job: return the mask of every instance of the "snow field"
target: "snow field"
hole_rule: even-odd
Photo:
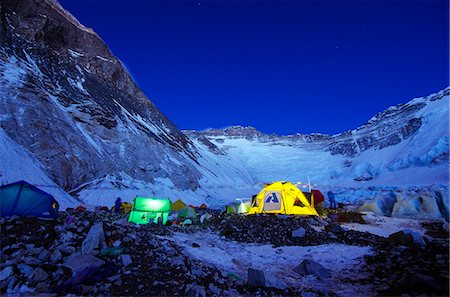
[[[358,271],[365,255],[369,255],[373,253],[370,247],[355,246],[340,244],[329,244],[314,246],[290,246],[274,247],[269,244],[258,244],[242,243],[226,240],[213,233],[197,233],[189,234],[178,232],[164,239],[173,241],[182,248],[187,254],[200,261],[216,267],[225,274],[234,273],[246,281],[248,267],[264,271],[266,280],[270,286],[282,289],[288,287],[299,288],[303,287],[320,288],[331,288],[338,296],[356,292],[371,295],[370,288],[359,285],[343,284],[334,280],[349,277],[353,278],[364,277]],[[305,259],[311,259],[319,263],[331,272],[332,277],[328,279],[318,279],[314,276],[299,276],[292,270]],[[200,245],[199,249],[191,246],[194,242]]]

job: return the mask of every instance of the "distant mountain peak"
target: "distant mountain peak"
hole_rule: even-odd
[[[47,3],[56,11],[79,29],[89,33],[97,35],[94,31],[94,30],[83,25],[68,11],[62,7],[60,3],[56,0],[43,0]]]
[[[124,173],[131,177],[151,183],[156,178],[171,178],[176,187],[189,189],[198,187],[199,173],[195,165],[197,153],[191,142],[145,95],[134,82],[126,70],[99,36],[81,24],[54,0],[34,0],[22,1],[6,0],[1,2],[0,53],[0,74],[0,100],[0,125],[10,138],[30,151],[46,168],[57,183],[65,189],[72,189],[85,182],[110,174]]]
[[[226,136],[230,137],[241,138],[252,139],[262,137],[264,134],[253,127],[249,126],[243,126],[237,125],[235,126],[230,126],[222,128],[217,129],[213,128],[207,129],[199,132],[191,130],[188,132],[189,134],[198,133],[207,136]]]

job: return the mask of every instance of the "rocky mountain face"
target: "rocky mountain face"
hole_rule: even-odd
[[[373,148],[377,150],[398,144],[403,141],[411,137],[419,130],[423,123],[423,118],[419,112],[430,102],[442,99],[450,94],[450,89],[448,88],[441,92],[425,97],[420,100],[413,100],[405,104],[394,106],[378,114],[371,119],[364,125],[354,130],[343,133],[332,137],[329,149],[332,154],[343,154],[347,156],[355,156],[361,152]]]
[[[0,46],[0,125],[10,138],[27,149],[43,164],[57,184],[68,190],[90,180],[111,174],[122,174],[151,183],[156,178],[170,178],[179,189],[197,189],[200,175],[196,167],[197,153],[190,140],[169,121],[141,91],[119,61],[95,32],[83,26],[54,0],[1,0]]]
[[[414,99],[407,103],[397,105],[377,114],[365,124],[355,129],[334,135],[330,135],[317,133],[309,134],[298,134],[283,136],[279,136],[275,134],[265,134],[252,127],[233,126],[222,129],[211,129],[199,132],[195,131],[186,131],[185,133],[193,137],[197,135],[202,135],[209,139],[213,139],[217,142],[222,143],[224,138],[229,139],[237,139],[256,140],[260,142],[267,143],[291,145],[301,147],[311,147],[312,145],[330,152],[331,155],[340,155],[348,157],[354,157],[370,149],[378,150],[392,146],[400,143],[415,135],[423,124],[423,115],[419,112],[431,102],[441,100],[446,96],[450,96],[450,87],[438,93],[426,97]],[[434,162],[439,162],[448,160],[448,152],[437,157]],[[443,136],[446,131],[442,131]]]

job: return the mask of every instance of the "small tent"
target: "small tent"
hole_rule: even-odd
[[[315,206],[319,204],[324,202],[324,197],[322,193],[318,190],[311,190],[311,192],[303,192],[303,193],[306,197],[310,203],[310,204]]]
[[[140,197],[139,196],[134,199],[132,209],[129,216],[129,222],[134,222],[138,224],[146,224],[152,222],[160,224],[167,224],[168,216],[171,211],[171,203],[169,199],[152,197],[154,198]]]
[[[311,204],[303,192],[299,190],[296,186],[289,182],[275,182],[265,186],[263,190],[253,199],[249,214],[263,213],[276,214],[312,215],[318,215],[317,212]]]
[[[181,210],[186,207],[186,204],[180,199],[179,199],[172,204],[172,209],[173,211],[177,211]]]
[[[251,206],[251,201],[245,201],[247,202],[240,201],[242,202],[234,203],[230,204],[226,206],[226,214],[244,214],[248,213]]]
[[[6,185],[0,187],[0,192],[1,216],[10,216],[14,215],[23,216],[31,216],[43,218],[56,218],[58,213],[58,204],[52,195],[24,181],[21,181]]]
[[[129,214],[131,212],[132,208],[132,204],[127,202],[122,202],[120,209],[120,211],[124,213],[125,214]]]
[[[251,201],[247,201],[245,202],[241,202],[238,204],[237,213],[240,214],[245,214],[249,212],[251,205]]]
[[[185,207],[185,208],[179,211],[178,212],[178,217],[181,218],[189,218],[193,219],[197,218],[197,215],[195,209],[192,207]]]
[[[321,192],[322,191],[313,189],[312,192],[314,201],[314,205],[317,205],[324,202],[325,201],[325,197],[324,196]]]
[[[132,208],[132,204],[127,202],[122,202],[120,207],[119,209],[119,213],[128,214],[131,212]],[[111,212],[114,213],[115,211],[115,205],[111,208]]]
[[[236,214],[237,212],[237,205],[235,204],[231,204],[233,205],[227,205],[226,208],[226,214]]]

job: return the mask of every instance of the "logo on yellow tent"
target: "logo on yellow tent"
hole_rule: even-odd
[[[264,202],[269,203],[279,203],[278,197],[277,197],[276,193],[270,193],[273,195],[269,196],[268,196],[267,200]]]

